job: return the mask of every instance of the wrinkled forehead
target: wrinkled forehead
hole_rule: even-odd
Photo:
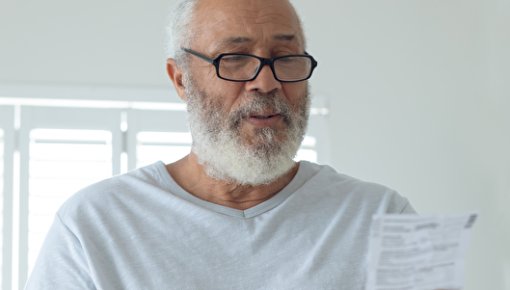
[[[222,46],[225,42],[242,43],[263,43],[282,42],[291,43],[304,49],[304,38],[300,22],[295,10],[288,0],[203,0],[198,3],[191,23],[191,27],[193,35],[192,40],[192,44],[197,47],[214,49],[215,46]]]

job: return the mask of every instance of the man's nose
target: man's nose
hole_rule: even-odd
[[[276,79],[269,65],[264,65],[258,75],[255,79],[246,83],[246,87],[248,91],[256,90],[262,93],[268,93],[282,88],[281,82]]]

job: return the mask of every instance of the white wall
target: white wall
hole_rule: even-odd
[[[329,96],[332,108],[333,163],[337,169],[356,176],[390,185],[408,197],[421,213],[453,213],[477,210],[480,214],[467,263],[466,290],[510,289],[510,215],[507,210],[510,200],[510,65],[510,1],[439,0],[417,1],[332,1],[320,9],[313,9],[309,1],[303,0],[299,2],[310,38],[310,51],[319,56],[319,70],[314,80],[314,92]]]
[[[164,24],[169,1],[111,0],[107,1],[49,0],[45,1],[27,0],[0,0],[0,82],[88,84],[138,86],[166,85],[163,43]]]
[[[326,1],[294,0],[302,15],[309,38],[309,50],[319,61],[319,67],[311,82],[314,94],[328,98],[331,107],[332,165],[342,172],[393,187],[409,198],[419,211],[425,213],[452,213],[476,210],[480,213],[467,263],[466,290],[510,290],[510,215],[506,209],[510,202],[510,59],[510,2],[506,0],[356,0]],[[0,0],[0,84],[39,84],[107,86],[160,88],[169,86],[164,73],[163,28],[168,1],[30,0]]]

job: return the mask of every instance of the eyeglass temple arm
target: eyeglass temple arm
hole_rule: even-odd
[[[204,55],[193,50],[187,48],[181,47],[182,50],[193,55],[198,57],[212,64],[214,63],[214,59],[212,59]]]

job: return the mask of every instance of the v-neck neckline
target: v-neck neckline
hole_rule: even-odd
[[[247,219],[255,217],[267,212],[281,204],[285,200],[308,180],[309,178],[310,171],[305,169],[310,164],[306,161],[300,161],[298,171],[291,181],[281,190],[269,199],[257,205],[245,210],[241,210],[213,203],[200,198],[188,192],[177,183],[168,172],[165,165],[161,160],[156,165],[162,180],[166,185],[170,189],[171,193],[185,200],[194,204],[218,213],[234,217]]]

